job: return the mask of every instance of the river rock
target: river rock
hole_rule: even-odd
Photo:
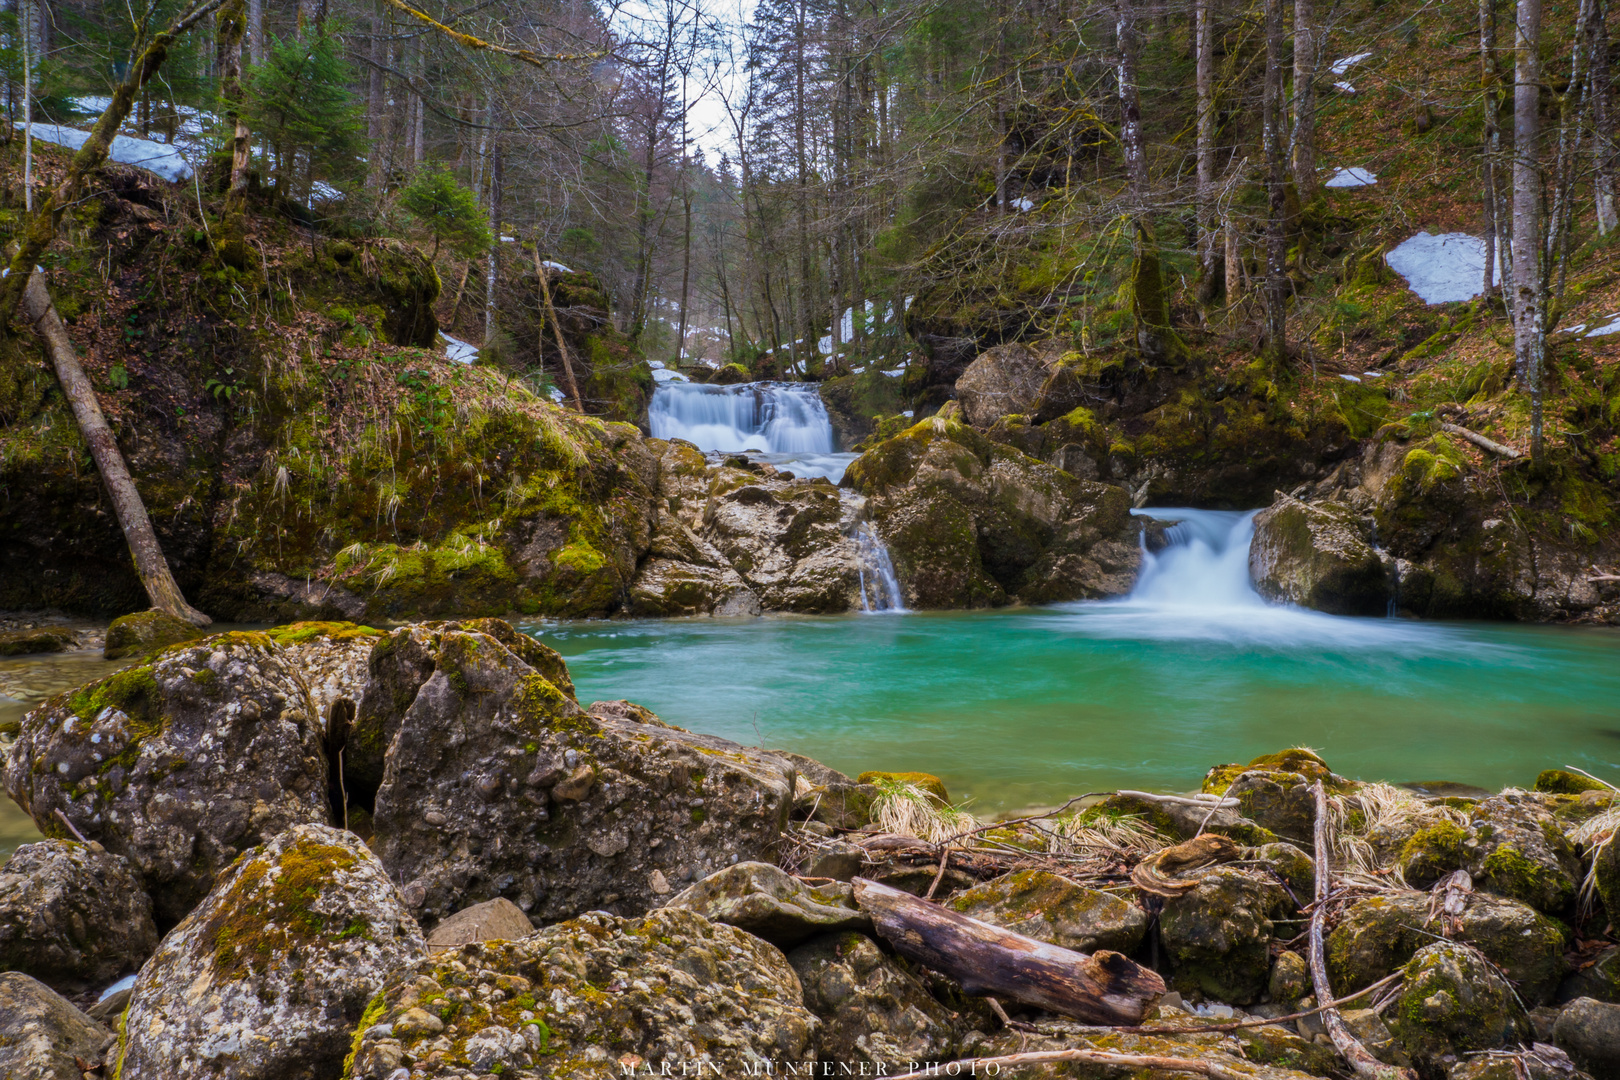
[[[1347,783],[1334,775],[1323,760],[1310,751],[1297,748],[1258,757],[1245,766],[1229,765],[1215,766],[1206,776],[1202,789],[1205,793],[1237,798],[1242,815],[1283,838],[1308,845],[1314,844],[1315,807],[1313,785],[1320,779],[1332,790],[1340,789]]]
[[[868,782],[860,782],[806,756],[778,750],[773,752],[791,763],[798,773],[798,785],[794,806],[793,817],[798,820],[815,820],[837,829],[856,830],[871,823],[872,806],[880,793],[878,786]]]
[[[846,930],[872,931],[871,917],[855,907],[852,886],[839,882],[811,888],[771,863],[742,862],[712,874],[670,899],[665,907],[693,910],[713,921],[738,927],[785,950],[818,933]]]
[[[284,659],[303,681],[327,732],[332,731],[333,709],[347,709],[351,715],[368,681],[369,658],[372,648],[386,635],[384,631],[348,622],[299,622],[273,628],[265,633],[282,649]]]
[[[933,416],[873,448],[850,466],[846,479],[868,502],[868,512],[890,553],[910,605],[934,608],[984,607],[1014,600],[1050,602],[1124,594],[1133,585],[1140,558],[1128,494],[1121,487],[1084,481],[1006,445],[994,443],[960,422]]]
[[[1267,990],[1271,968],[1270,942],[1276,919],[1295,909],[1284,890],[1268,875],[1228,865],[1213,865],[1185,873],[1180,877],[1197,883],[1189,892],[1166,900],[1160,918],[1162,943],[1173,964],[1172,985],[1181,990],[1197,990],[1215,1000],[1236,1005],[1252,1004]]]
[[[609,709],[590,715],[546,677],[493,637],[446,626],[395,634],[393,649],[377,646],[356,737],[386,746],[374,817],[376,850],[426,927],[472,903],[506,895],[537,922],[554,921],[595,909],[641,912],[661,900],[658,884],[677,889],[728,864],[770,857],[790,812],[796,783],[793,767],[776,756]]]
[[[1020,342],[993,347],[980,354],[956,380],[957,400],[967,421],[976,427],[988,428],[998,419],[1009,414],[1029,414],[1035,410],[1050,373],[1048,363],[1032,349]]]
[[[964,1028],[959,1018],[932,996],[918,978],[884,953],[870,937],[852,931],[821,935],[792,950],[787,957],[802,983],[805,1006],[823,1021],[815,1037],[816,1059],[842,1067],[844,1063],[873,1070],[901,1071],[912,1062],[946,1061],[955,1055]]]
[[[1620,947],[1608,947],[1587,965],[1569,975],[1558,990],[1556,1001],[1560,1004],[1568,1003],[1578,998],[1589,998],[1612,1004],[1620,1004]]]
[[[473,942],[493,940],[519,940],[533,932],[534,928],[525,914],[514,904],[503,896],[460,910],[439,923],[427,940],[428,949],[435,951],[454,948]]]
[[[172,645],[202,637],[206,631],[164,612],[154,609],[123,616],[114,620],[107,629],[104,647],[104,659],[115,660],[155,652]]]
[[[1171,842],[1188,840],[1205,833],[1224,835],[1242,844],[1260,846],[1277,842],[1277,835],[1240,814],[1236,808],[1199,805],[1191,801],[1169,801],[1151,800],[1117,791],[1081,815],[1082,824],[1091,815],[1119,818],[1127,817],[1138,819]]]
[[[1427,893],[1411,893],[1362,898],[1351,905],[1325,943],[1330,976],[1337,994],[1346,995],[1377,981],[1408,961],[1420,948],[1434,940],[1435,928],[1430,922],[1431,898]],[[1459,920],[1458,939],[1476,947],[1512,979],[1526,1005],[1534,1006],[1550,999],[1564,974],[1564,936],[1559,924],[1520,902],[1482,893],[1470,894]]]
[[[661,909],[635,920],[595,912],[548,928],[520,941],[475,943],[435,957],[391,982],[368,1010],[357,1031],[348,1080],[388,1080],[403,1068],[425,1080],[497,1073],[504,1080],[538,1080],[542,1077],[601,1080],[637,1073],[703,1069],[706,1076],[746,1076],[770,1062],[809,1060],[818,1019],[803,1007],[800,981],[779,950],[741,931],[682,909]]]
[[[60,840],[47,840],[20,846],[0,870],[0,970],[24,972],[61,991],[68,992],[103,986],[138,968],[156,947],[158,939],[150,900],[124,860],[103,850],[102,845]]]
[[[1473,843],[1465,842],[1466,866],[1479,888],[1521,901],[1549,914],[1561,914],[1572,905],[1583,870],[1579,852],[1562,831],[1548,805],[1549,796],[1509,791],[1481,801],[1469,815]]]
[[[1280,493],[1275,503],[1254,518],[1254,536],[1249,553],[1250,575],[1258,592],[1272,602],[1290,603],[1330,613],[1348,615],[1384,615],[1393,596],[1394,578],[1369,541],[1369,529],[1349,507],[1334,503],[1307,503]]]
[[[1452,1066],[1446,1080],[1591,1080],[1587,1073],[1579,1071],[1569,1056],[1556,1046],[1538,1041],[1529,1048],[1516,1051],[1498,1051],[1465,1059]]]
[[[1147,929],[1148,916],[1141,907],[1120,896],[1083,887],[1055,873],[1042,870],[1016,871],[953,896],[948,905],[957,912],[1064,948],[1089,954],[1104,948],[1129,955],[1140,944]]]
[[[1620,1005],[1600,1002],[1590,998],[1579,998],[1567,1005],[1561,1012],[1554,1026],[1553,1041],[1597,1080],[1609,1080],[1620,1075]]]
[[[1465,1053],[1527,1043],[1535,1036],[1528,1018],[1507,981],[1475,951],[1455,942],[1439,942],[1419,949],[1405,967],[1401,994],[1388,1013],[1389,1025],[1400,1047],[1424,1075],[1442,1075]]]
[[[129,860],[151,896],[159,928],[177,923],[209,890],[218,874],[242,851],[296,824],[331,820],[320,718],[304,684],[273,641],[262,633],[225,633],[166,651],[149,663],[130,668],[56,698],[29,714],[6,762],[5,788],[47,835],[63,835],[58,810],[86,837]]]
[[[734,487],[729,479],[717,483],[706,514],[705,535],[756,593],[766,609],[807,613],[842,612],[854,606],[860,587],[858,566],[853,544],[846,534],[854,524],[837,490],[826,480],[763,481],[753,476]]]
[[[0,657],[63,652],[75,648],[78,642],[77,634],[71,628],[56,626],[41,626],[24,629],[0,631]]]
[[[426,956],[425,942],[379,862],[354,834],[320,825],[300,825],[248,852],[224,874],[206,900],[169,934],[138,976],[122,1027],[124,1036],[117,1073],[121,1080],[173,1080],[178,1077],[241,1080],[315,1080],[336,1074],[342,1067],[354,1030],[369,1002],[392,973]]]
[[[1065,1020],[1043,1020],[1036,1032],[1002,1028],[973,1046],[974,1055],[983,1057],[1028,1052],[1085,1049],[1146,1056],[1188,1058],[1218,1067],[1221,1075],[1256,1080],[1297,1080],[1334,1074],[1338,1062],[1331,1049],[1318,1046],[1274,1024],[1227,1033],[1181,1032],[1177,1028],[1204,1026],[1208,1020],[1182,1015],[1169,1020],[1148,1021],[1149,1031],[1125,1033],[1101,1030]],[[1125,1074],[1123,1066],[1074,1062],[1048,1066],[1044,1075],[1091,1080],[1113,1080]],[[1139,1075],[1156,1078],[1183,1075],[1143,1069]]]
[[[77,1064],[78,1059],[99,1066],[107,1049],[115,1040],[112,1034],[39,981],[19,972],[0,973],[0,1075],[9,1080],[80,1080],[84,1073]]]
[[[762,610],[759,598],[736,571],[728,565],[713,566],[661,558],[654,558],[647,561],[638,572],[630,590],[630,604],[634,614],[647,617],[711,616],[718,617],[757,616]]]

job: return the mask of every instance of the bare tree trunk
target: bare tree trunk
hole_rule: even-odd
[[[493,339],[497,326],[497,283],[501,243],[503,188],[503,170],[500,140],[494,129],[497,110],[492,99],[489,110],[491,123],[488,216],[491,239],[491,245],[487,254],[484,341],[486,348]]]
[[[1613,78],[1609,63],[1609,42],[1606,24],[1607,0],[1597,0],[1592,24],[1592,56],[1591,97],[1593,116],[1594,191],[1598,229],[1604,236],[1620,223],[1616,205],[1616,169],[1617,153],[1612,96]]]
[[[1539,55],[1542,15],[1542,0],[1517,0],[1515,55],[1513,198],[1514,313],[1516,367],[1519,381],[1531,396],[1531,456],[1539,464],[1542,458],[1542,373],[1545,345],[1545,292],[1540,258],[1543,241],[1540,216],[1541,180],[1537,155],[1539,144],[1539,95],[1542,75]]]
[[[1137,41],[1135,0],[1116,0],[1115,9],[1118,54],[1116,64],[1117,86],[1121,115],[1120,134],[1132,213],[1138,216],[1145,212],[1147,174],[1136,70]]]
[[[19,312],[47,346],[60,383],[94,459],[131,552],[133,563],[154,608],[197,626],[208,626],[212,620],[189,605],[173,578],[142,501],[69,336],[54,307],[41,276],[30,274]]]
[[[250,148],[250,132],[240,114],[243,40],[246,29],[246,16],[244,0],[228,0],[218,15],[217,50],[220,92],[226,121],[233,128],[232,159],[228,198],[240,200],[246,193]]]
[[[23,73],[24,175],[25,210],[33,212],[33,161],[32,148],[33,74],[36,52],[34,40],[37,20],[34,16],[32,0],[19,0],[19,28],[23,58]]]
[[[1294,0],[1294,49],[1293,152],[1293,176],[1300,201],[1304,202],[1314,194],[1316,186],[1315,119],[1315,80],[1321,43],[1318,39],[1318,27],[1315,21],[1313,0]]]
[[[1197,182],[1197,218],[1200,272],[1200,299],[1207,304],[1213,300],[1217,286],[1215,278],[1216,238],[1214,167],[1216,127],[1213,62],[1213,0],[1197,0],[1195,18],[1196,93],[1197,97],[1196,168]]]
[[[584,410],[571,360],[571,356],[555,309],[549,284],[549,272],[540,255],[540,244],[537,238],[535,246],[535,266],[545,308],[547,320],[551,323],[569,393],[573,400],[577,411],[583,414]]]
[[[1235,217],[1229,212],[1224,221],[1222,231],[1224,238],[1225,287],[1227,308],[1231,309],[1240,301],[1242,293],[1242,268],[1241,237]]]
[[[1285,219],[1287,214],[1285,151],[1283,135],[1283,22],[1281,0],[1265,0],[1266,62],[1263,104],[1263,137],[1267,171],[1268,214],[1266,225],[1266,272],[1264,286],[1264,352],[1270,359],[1274,371],[1280,371],[1287,358],[1286,321],[1286,300],[1287,284]]]
[[[1552,182],[1552,207],[1546,227],[1543,276],[1551,283],[1556,268],[1557,285],[1549,294],[1553,302],[1562,302],[1567,264],[1569,228],[1575,191],[1575,169],[1585,128],[1588,103],[1587,91],[1589,79],[1587,64],[1592,40],[1590,21],[1596,7],[1595,0],[1580,0],[1571,50],[1570,77],[1564,93],[1559,96],[1559,121],[1557,147]]]
[[[688,325],[688,311],[691,275],[691,253],[693,217],[692,213],[693,197],[689,184],[683,192],[684,216],[683,261],[679,322],[675,358],[675,363],[678,368],[685,355],[685,341]],[[687,166],[688,162],[683,161],[683,169]]]
[[[1482,178],[1482,220],[1484,236],[1485,262],[1483,272],[1482,295],[1488,298],[1493,294],[1497,257],[1496,187],[1497,183],[1496,167],[1499,148],[1498,111],[1498,85],[1495,75],[1495,0],[1478,0],[1479,43],[1482,86],[1482,103],[1484,131],[1481,168]]]
[[[265,54],[265,41],[263,7],[263,0],[248,0],[247,29],[246,33],[249,50],[249,58],[252,66],[257,67],[263,62]]]

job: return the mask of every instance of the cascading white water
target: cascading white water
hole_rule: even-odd
[[[862,610],[869,613],[878,612],[902,613],[906,611],[903,595],[888,550],[869,523],[861,523],[855,533],[859,563]]]
[[[654,438],[683,438],[705,451],[828,454],[835,452],[834,434],[828,414],[814,385],[760,382],[726,386],[671,382],[657,387],[649,409],[649,422]]]
[[[1143,550],[1142,570],[1128,600],[1157,606],[1204,609],[1258,608],[1267,606],[1250,581],[1248,558],[1256,511],[1217,511],[1175,508],[1133,510],[1134,515],[1175,522],[1166,529],[1167,546],[1156,552]]]

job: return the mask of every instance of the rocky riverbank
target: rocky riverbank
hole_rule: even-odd
[[[29,714],[6,755],[5,788],[49,838],[20,848],[0,872],[0,1069],[14,1077],[573,1077],[671,1074],[741,1076],[818,1062],[816,1075],[896,1075],[915,1064],[1063,1049],[1071,1058],[1027,1074],[1114,1076],[1126,1071],[1276,1078],[1348,1073],[1324,1021],[1313,973],[1325,979],[1352,1036],[1377,1060],[1424,1077],[1616,1075],[1620,1067],[1620,951],[1606,929],[1620,897],[1616,791],[1576,773],[1544,772],[1531,789],[1462,794],[1351,781],[1303,749],[1211,769],[1199,795],[1111,794],[1019,820],[977,823],[925,774],[869,773],[852,779],[801,756],[751,748],[674,727],[631,702],[580,703],[560,657],[496,619],[372,629],[300,623],[261,633],[226,633],[159,648],[131,668],[53,699]],[[871,898],[884,885],[933,900],[921,910],[1004,945],[1016,935],[1153,989],[1136,1024],[1100,1027],[1084,1002],[1063,1010],[947,952],[928,961]],[[1312,911],[1324,945],[1322,971],[1309,963]],[[1176,1060],[1132,1065],[1109,1054]]]

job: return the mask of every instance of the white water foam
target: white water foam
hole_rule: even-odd
[[[814,384],[758,382],[724,386],[660,381],[655,389],[648,416],[651,433],[655,438],[687,440],[706,452],[744,453],[801,477],[823,477],[836,484],[857,455],[837,452],[835,435],[828,415]]]

